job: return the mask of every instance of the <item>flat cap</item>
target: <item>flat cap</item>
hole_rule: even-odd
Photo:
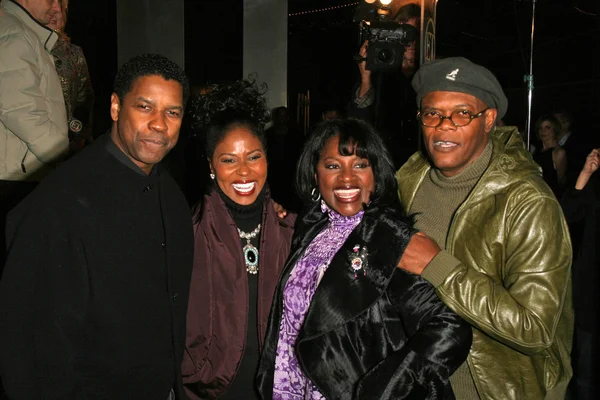
[[[498,110],[498,120],[504,116],[508,107],[508,101],[501,86],[495,76],[486,68],[476,64],[463,57],[451,57],[428,62],[421,66],[412,80],[412,85],[417,94],[418,105],[426,94],[433,91],[444,91],[466,93],[475,96],[484,102],[487,106]]]

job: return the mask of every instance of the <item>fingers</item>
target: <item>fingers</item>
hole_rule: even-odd
[[[361,47],[359,53],[360,56],[362,57],[366,57],[368,45],[368,41],[365,41]]]
[[[598,163],[600,160],[600,153],[599,149],[593,149],[587,158],[591,161],[590,162],[598,164]]]
[[[586,158],[586,161],[584,167],[582,171],[588,174],[594,173],[599,168],[600,164],[600,149],[593,149]]]

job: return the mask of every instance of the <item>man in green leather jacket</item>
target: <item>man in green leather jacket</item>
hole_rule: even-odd
[[[506,113],[507,100],[497,80],[490,71],[463,58],[447,58],[426,64],[416,73],[413,83],[420,106],[419,117],[422,126],[425,154],[417,153],[398,171],[399,195],[408,212],[415,215],[416,226],[422,232],[413,237],[399,265],[410,272],[421,275],[435,286],[440,299],[473,326],[473,342],[467,362],[450,378],[457,399],[564,399],[571,374],[570,357],[573,329],[573,314],[571,298],[571,245],[566,224],[558,202],[542,178],[539,166],[533,162],[515,127],[495,127],[495,121]]]

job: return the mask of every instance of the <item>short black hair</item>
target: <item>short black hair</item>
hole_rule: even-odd
[[[267,147],[264,129],[264,124],[268,121],[270,116],[264,95],[266,88],[265,84],[260,86],[252,79],[213,85],[203,93],[193,98],[190,110],[192,131],[194,136],[203,138],[205,146],[205,155],[208,159],[212,158],[215,148],[230,130],[236,127],[242,127],[246,128],[259,139],[265,151]]]
[[[569,110],[565,109],[558,109],[553,112],[553,115],[557,117],[557,119],[559,115],[566,119],[568,123],[572,125],[573,121],[573,117],[572,114]]]
[[[379,134],[366,122],[354,119],[340,119],[321,122],[317,125],[305,144],[297,165],[296,178],[296,189],[301,199],[307,204],[311,203],[312,199],[311,193],[316,186],[315,177],[317,167],[322,151],[329,139],[339,136],[339,143],[338,150],[340,155],[349,156],[355,153],[357,156],[367,159],[371,165],[375,181],[375,189],[370,198],[371,205],[399,208],[400,204],[398,196],[398,189],[393,162],[389,152]]]
[[[137,79],[148,76],[156,75],[168,80],[173,80],[179,82],[182,87],[184,108],[189,96],[189,81],[184,71],[175,63],[162,55],[156,54],[142,54],[133,57],[126,61],[119,69],[116,76],[113,87],[114,94],[115,92],[121,101],[126,94],[130,92],[133,84]]]

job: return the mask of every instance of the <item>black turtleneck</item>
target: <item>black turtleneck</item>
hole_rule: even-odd
[[[261,222],[265,195],[266,186],[263,186],[263,188],[253,203],[249,205],[241,205],[235,202],[227,196],[215,182],[215,186],[217,191],[220,195],[231,214],[237,227],[242,231],[248,233],[252,232]],[[259,247],[259,235],[250,241],[258,249]],[[246,240],[241,238],[242,246],[246,245]]]
[[[246,273],[248,285],[248,320],[244,353],[237,372],[230,386],[223,396],[219,397],[220,400],[230,400],[259,399],[255,389],[254,379],[260,356],[259,350],[258,323],[258,274],[260,274],[260,257],[259,259],[259,273],[255,274]],[[215,182],[215,187],[231,214],[237,227],[245,233],[251,233],[262,221],[262,216],[266,187],[264,186],[254,203],[247,205],[240,205],[229,198]],[[258,249],[262,232],[262,227],[261,232],[254,238],[249,241]],[[240,239],[241,249],[247,244],[247,239]]]

